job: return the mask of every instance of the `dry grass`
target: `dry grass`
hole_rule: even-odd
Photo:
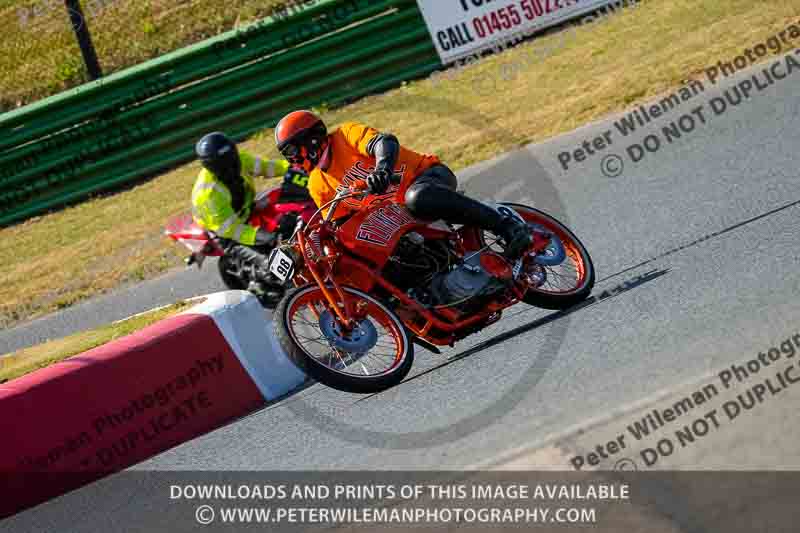
[[[105,344],[114,340],[131,334],[159,321],[181,312],[191,305],[185,302],[180,302],[166,308],[147,313],[93,330],[76,334],[71,336],[14,352],[0,357],[0,383],[3,383]]]
[[[466,68],[454,81],[421,80],[385,94],[366,98],[341,109],[323,113],[331,125],[354,118],[397,133],[403,143],[420,150],[437,153],[456,170],[529,142],[545,139],[666,91],[718,61],[732,59],[744,49],[766,39],[800,18],[800,4],[792,0],[753,3],[749,0],[648,0],[635,8],[578,29],[576,35],[560,47],[557,33],[534,41]],[[128,191],[92,201],[0,231],[0,326],[65,306],[124,282],[145,279],[179,264],[183,252],[160,235],[167,217],[187,210],[193,179],[199,167],[192,163]],[[551,46],[554,53],[522,70],[514,81],[499,81],[502,97],[473,93],[471,79],[497,76],[501,66],[529,56],[532,49]],[[264,155],[275,155],[269,130],[245,143],[246,148]],[[478,121],[460,109],[474,109],[483,116]]]
[[[237,23],[244,24],[269,15],[273,6],[284,2],[280,0],[149,0],[82,0],[82,4],[103,72],[108,74],[234,28]],[[3,29],[0,41],[0,112],[12,109],[87,81],[80,53],[62,0],[0,0],[0,21]],[[27,17],[21,13],[32,13]]]

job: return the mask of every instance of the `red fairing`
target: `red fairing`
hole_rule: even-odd
[[[263,192],[258,198],[265,196],[267,200],[265,208],[258,210],[254,209],[248,221],[250,225],[270,231],[275,231],[279,226],[280,221],[285,214],[292,213],[299,215],[302,219],[308,222],[316,211],[316,207],[311,199],[295,202],[281,202],[282,189],[278,187]],[[212,239],[209,233],[202,227],[195,222],[191,214],[183,214],[169,220],[165,229],[165,234],[175,241],[184,245],[194,253],[215,257],[221,256],[225,253]]]
[[[165,234],[175,241],[184,245],[194,253],[201,253],[207,256],[218,256],[222,255],[223,251],[214,245],[210,250],[208,245],[211,240],[210,236],[207,231],[196,223],[190,214],[185,214],[170,219],[165,229]]]
[[[281,219],[285,214],[290,213],[298,214],[307,223],[316,211],[316,207],[311,200],[299,202],[280,202],[281,188],[275,188],[266,192],[268,202],[265,208],[252,213],[249,223],[254,226],[263,228],[268,231],[275,231],[278,227]]]

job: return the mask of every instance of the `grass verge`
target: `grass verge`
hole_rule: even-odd
[[[87,351],[117,339],[131,334],[159,321],[174,315],[193,305],[187,302],[180,302],[173,305],[132,317],[126,320],[111,324],[92,330],[75,334],[71,336],[14,352],[0,357],[0,383],[4,383],[34,371]]]
[[[800,18],[800,3],[784,0],[755,3],[749,0],[646,0],[637,6],[577,29],[574,37],[564,42],[556,32],[468,66],[454,79],[420,80],[381,95],[365,98],[341,109],[323,112],[330,126],[353,118],[396,133],[403,143],[418,150],[435,153],[456,170],[531,142],[543,140],[666,92],[721,60],[730,61],[748,47],[766,40]],[[179,265],[184,252],[164,238],[161,231],[168,217],[188,210],[191,188],[200,166],[195,162],[119,194],[102,197],[0,231],[0,327],[66,306],[126,282],[144,280]],[[498,83],[502,93],[474,92],[472,80],[499,75],[503,66],[534,56],[532,48],[553,50],[520,71],[515,79]],[[267,156],[276,156],[271,131],[265,131],[243,144],[246,149]],[[445,110],[450,103],[455,108],[478,110],[486,122],[482,125],[465,123],[458,113]]]
[[[81,3],[103,72],[108,74],[159,56],[179,48],[268,16],[277,4],[287,4],[284,0],[185,0],[83,0]],[[0,0],[0,19],[4,34],[0,42],[0,112],[23,105],[88,81],[83,65],[80,52],[63,3],[56,0]]]

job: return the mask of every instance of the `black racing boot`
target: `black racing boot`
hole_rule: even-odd
[[[533,236],[531,231],[525,223],[513,217],[507,216],[503,218],[500,228],[493,232],[501,237],[504,242],[504,256],[513,261],[521,257],[533,243]]]
[[[504,244],[504,255],[513,261],[521,256],[532,243],[533,239],[531,231],[526,224],[514,218],[505,216],[486,204],[443,186],[433,183],[420,183],[411,185],[405,196],[406,206],[414,215],[427,220],[444,220],[451,223],[475,226],[493,233],[502,239]]]

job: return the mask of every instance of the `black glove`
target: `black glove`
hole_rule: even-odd
[[[295,213],[285,213],[281,219],[279,225],[277,229],[277,233],[284,239],[290,238],[293,234],[296,227],[299,216]]]
[[[384,193],[388,188],[390,184],[391,174],[389,170],[382,168],[378,168],[369,175],[366,180],[370,193],[379,195]]]
[[[255,246],[262,247],[273,247],[277,242],[277,236],[275,233],[267,231],[262,228],[257,229],[256,237]]]

